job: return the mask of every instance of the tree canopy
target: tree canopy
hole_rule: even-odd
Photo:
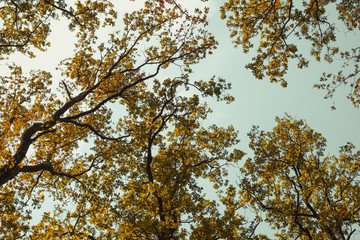
[[[357,34],[360,28],[359,20],[360,10],[360,3],[356,0],[311,0],[298,2],[291,0],[263,0],[259,1],[253,0],[230,0],[225,2],[221,8],[222,18],[227,20],[227,25],[231,31],[231,36],[234,40],[235,46],[241,46],[245,53],[256,46],[258,50],[252,62],[245,67],[250,69],[256,78],[262,79],[266,76],[273,82],[280,82],[282,86],[286,87],[288,82],[285,77],[289,67],[289,60],[293,59],[297,61],[297,68],[303,68],[309,66],[309,58],[312,57],[317,61],[326,61],[330,63],[335,59],[342,59],[343,65],[337,73],[325,72],[318,83],[313,86],[327,91],[326,98],[331,98],[337,88],[341,85],[346,85],[350,87],[348,97],[357,108],[360,102],[359,95],[359,73],[360,49],[358,45],[350,49],[343,45],[338,46],[337,38],[340,31],[337,27],[337,21],[341,21],[350,33]],[[308,57],[300,45],[305,43],[309,45],[310,52]],[[338,12],[335,17],[333,11]]]
[[[242,162],[245,152],[239,149],[238,130],[231,126],[222,126],[216,123],[204,124],[212,111],[206,102],[207,97],[230,104],[235,99],[229,93],[231,86],[225,79],[215,76],[206,80],[194,80],[191,74],[195,65],[215,51],[218,44],[214,35],[207,29],[209,8],[190,10],[173,0],[145,0],[142,7],[120,16],[121,6],[113,1],[17,0],[5,0],[0,3],[0,60],[6,61],[10,74],[0,74],[0,239],[254,239],[263,240],[271,238],[257,228],[264,221],[278,231],[276,237],[283,239],[350,239],[359,227],[359,153],[351,143],[342,147],[339,156],[325,156],[325,139],[306,125],[305,121],[286,117],[277,119],[277,125],[272,132],[264,132],[255,127],[249,134],[254,157]],[[252,46],[251,39],[261,36],[258,54],[248,66],[259,79],[269,75],[271,81],[287,84],[284,77],[288,66],[288,59],[297,58],[301,68],[309,63],[288,40],[291,35],[309,40],[314,45],[310,53],[318,60],[323,58],[330,63],[337,53],[348,62],[353,62],[353,68],[337,75],[335,83],[316,86],[328,89],[330,96],[338,84],[350,84],[352,88],[351,99],[357,107],[359,48],[349,52],[330,45],[335,41],[335,28],[326,17],[326,8],[332,1],[308,1],[301,7],[291,1],[226,1],[221,9],[222,17],[227,19],[236,45],[242,45],[246,53]],[[49,37],[55,21],[63,21],[75,37],[72,57],[58,60],[58,68],[50,72],[40,68],[27,72],[19,62],[10,63],[18,53],[32,60],[50,47]],[[359,27],[359,3],[355,1],[343,1],[336,5],[340,20],[353,32]],[[235,169],[241,175],[237,185],[231,182],[227,174]],[[248,208],[258,212],[253,216],[246,216],[241,212]],[[327,73],[321,81],[325,82],[334,75]]]
[[[270,132],[261,131],[255,126],[249,134],[251,148],[254,152],[254,158],[248,159],[241,170],[243,177],[239,184],[243,204],[248,205],[260,212],[266,212],[265,221],[269,222],[277,229],[282,231],[276,235],[281,239],[350,239],[359,225],[360,213],[359,185],[360,181],[359,174],[360,163],[359,158],[360,151],[355,151],[355,146],[349,143],[340,148],[339,156],[325,156],[326,139],[312,129],[303,120],[296,120],[288,116],[276,119],[278,125]]]

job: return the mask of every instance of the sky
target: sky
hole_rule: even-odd
[[[268,79],[259,80],[254,77],[250,70],[245,69],[245,65],[251,61],[255,51],[244,54],[241,48],[234,48],[224,20],[220,20],[219,5],[211,8],[209,26],[211,30],[217,38],[219,45],[217,50],[198,65],[194,70],[196,77],[201,77],[205,79],[213,74],[224,78],[232,83],[231,94],[235,97],[235,101],[229,105],[210,102],[214,112],[209,120],[224,124],[233,124],[240,132],[241,146],[247,147],[248,142],[247,133],[253,125],[258,125],[261,129],[270,130],[275,126],[275,116],[282,117],[286,113],[298,119],[305,119],[310,127],[319,132],[328,140],[328,150],[331,155],[338,153],[338,147],[352,141],[357,147],[360,143],[359,127],[360,113],[359,109],[354,108],[352,104],[346,97],[348,89],[341,87],[337,90],[336,95],[333,100],[323,99],[327,92],[313,88],[314,84],[318,82],[323,72],[337,72],[340,67],[341,62],[336,60],[332,63],[318,63],[312,58],[307,69],[297,69],[295,60],[289,63],[289,70],[286,76],[288,87],[284,88],[278,84],[270,83]],[[336,27],[339,35],[337,44],[341,47],[356,45],[359,41],[359,37],[345,32],[339,23]],[[299,41],[298,48],[305,50],[305,55],[311,51],[306,44]],[[334,100],[336,110],[330,110]]]
[[[217,124],[222,126],[233,125],[239,132],[240,143],[238,147],[252,156],[248,146],[249,141],[247,135],[253,125],[257,125],[264,130],[271,130],[275,125],[275,116],[283,117],[286,113],[298,119],[305,119],[310,127],[319,132],[328,140],[327,154],[332,155],[337,155],[339,147],[347,142],[351,142],[360,147],[360,110],[353,107],[352,103],[346,99],[347,89],[339,88],[334,99],[336,110],[331,110],[332,100],[324,100],[326,92],[313,88],[313,84],[317,82],[323,72],[332,71],[340,67],[340,62],[336,61],[331,64],[325,63],[320,63],[311,60],[308,68],[300,70],[296,68],[296,62],[290,62],[289,72],[286,77],[289,86],[285,89],[278,84],[269,83],[268,79],[258,80],[252,75],[250,70],[245,69],[245,65],[250,62],[254,54],[254,50],[245,55],[240,48],[234,48],[227,29],[225,21],[220,19],[219,7],[220,3],[214,0],[210,0],[206,5],[210,7],[209,24],[210,31],[214,34],[219,44],[218,49],[194,67],[192,76],[195,81],[202,79],[207,81],[214,75],[221,77],[232,83],[232,88],[230,92],[235,98],[234,102],[230,104],[221,103],[209,98],[205,100],[213,110],[205,124]],[[13,59],[26,70],[40,67],[53,72],[60,60],[73,54],[73,38],[70,32],[64,33],[64,25],[61,21],[53,25],[53,32],[49,39],[52,45],[46,53],[38,54],[37,58],[31,61],[19,55],[15,55]],[[358,36],[345,34],[342,25],[337,25],[340,46],[350,46],[359,42]],[[142,1],[131,2],[127,0],[121,0],[122,11],[132,10],[136,7],[140,6]],[[199,1],[182,0],[183,5],[191,8],[196,4],[205,5]],[[306,51],[310,50],[300,41],[298,46]],[[61,77],[55,73],[54,77]]]

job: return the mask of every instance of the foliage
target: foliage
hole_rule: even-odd
[[[219,100],[229,102],[234,99],[224,92],[231,87],[223,79],[193,82],[189,79],[190,68],[217,47],[214,37],[205,30],[207,9],[197,10],[191,14],[179,5],[160,0],[146,0],[144,7],[124,16],[122,24],[118,23],[115,8],[109,1],[76,1],[73,5],[63,0],[53,1],[3,1],[0,10],[3,23],[0,55],[3,59],[16,52],[35,58],[34,49],[45,51],[50,44],[47,39],[52,21],[68,19],[69,30],[76,33],[77,40],[72,58],[62,60],[59,65],[63,80],[54,80],[51,73],[41,70],[24,73],[21,66],[15,64],[9,65],[10,75],[0,76],[0,191],[1,213],[0,238],[13,239],[21,238],[34,239],[93,239],[97,238],[116,239],[201,239],[204,233],[212,238],[234,238],[243,232],[250,237],[254,234],[242,225],[247,224],[244,218],[236,213],[237,205],[232,205],[221,214],[218,203],[206,197],[198,179],[209,181],[217,188],[227,185],[225,166],[236,163],[244,154],[233,147],[238,143],[237,133],[232,127],[224,128],[216,126],[205,127],[200,124],[211,110],[200,100],[198,95],[215,97]],[[44,213],[40,222],[30,223],[34,210],[42,208],[52,202],[55,206]],[[110,29],[107,36],[100,39],[97,30],[106,27]],[[230,204],[228,197],[219,195],[226,206]],[[162,78],[163,74],[174,75],[174,71],[180,74],[171,78]],[[59,84],[60,90],[54,92],[53,84]]]
[[[318,61],[324,60],[330,63],[336,58],[340,58],[344,63],[341,70],[337,74],[331,73],[324,73],[316,87],[327,91],[326,98],[332,97],[338,85],[350,85],[350,92],[348,97],[357,108],[360,102],[359,95],[359,74],[360,48],[347,49],[343,46],[337,47],[335,42],[338,35],[337,30],[339,22],[335,21],[337,17],[346,27],[348,31],[357,34],[360,27],[360,3],[356,0],[343,0],[339,1],[331,0],[310,0],[298,2],[291,0],[227,0],[221,8],[222,18],[227,20],[227,25],[231,31],[235,46],[242,46],[245,53],[254,47],[253,41],[260,42],[257,46],[257,54],[246,67],[251,69],[256,78],[261,79],[268,75],[271,82],[280,82],[282,86],[287,87],[285,77],[290,59],[296,59],[298,68],[308,67],[309,59],[304,56],[298,43],[307,41],[310,49],[310,55]],[[336,18],[330,15],[335,7],[338,14]]]
[[[353,235],[353,226],[359,223],[358,152],[354,153],[354,146],[349,144],[341,148],[340,157],[324,157],[325,139],[301,122],[290,118],[278,119],[278,125],[273,132],[266,133],[255,128],[250,134],[255,157],[246,161],[239,189],[230,184],[227,178],[229,167],[235,168],[245,153],[236,148],[239,142],[238,133],[232,126],[203,125],[211,111],[203,99],[209,96],[228,103],[235,99],[226,93],[231,87],[223,78],[195,81],[191,78],[192,67],[215,50],[217,43],[213,35],[206,30],[208,8],[191,12],[172,0],[145,0],[142,8],[120,17],[112,1],[18,0],[5,0],[0,3],[0,59],[5,60],[19,53],[29,58],[34,58],[51,45],[48,39],[53,23],[60,20],[67,23],[68,30],[76,35],[73,57],[59,60],[58,68],[52,72],[36,69],[26,72],[16,63],[8,64],[10,74],[0,75],[0,239],[226,239],[269,240],[267,236],[255,231],[262,220],[258,214],[252,221],[239,214],[244,205],[267,214],[265,220],[282,231],[278,236],[288,239],[299,236],[303,239],[339,239]],[[272,53],[261,57],[272,58],[286,46],[287,58],[299,57],[295,46],[287,46],[283,35],[287,30],[287,22],[302,19],[282,18],[277,11],[286,14],[285,2],[271,1],[271,7],[260,1],[254,8],[241,8],[248,14],[266,12],[259,19],[270,26],[263,34],[272,48],[264,42],[262,48]],[[319,31],[327,21],[322,10],[328,2],[312,1],[312,6],[303,17],[309,18],[294,29],[310,24],[311,29],[302,34],[314,42],[313,55],[320,56],[321,50],[333,41],[332,28],[324,35]],[[337,8],[349,30],[358,27],[356,2],[346,1]],[[255,68],[258,78],[266,74],[273,76],[273,81],[282,81],[287,67],[287,59],[268,68],[262,63]],[[263,28],[249,30],[247,25],[240,34],[251,34],[242,43],[246,51],[253,46],[247,42]],[[222,9],[238,15],[235,7],[241,1],[229,1]],[[274,27],[281,28],[283,19],[286,23],[279,36],[269,35]],[[352,56],[344,52],[344,58],[358,59],[357,49]],[[40,217],[36,210],[43,211],[41,219],[31,219]],[[323,21],[316,24],[311,23],[314,19]],[[229,24],[236,20],[229,17]],[[307,61],[301,57],[302,65]],[[320,2],[322,7],[314,8]]]
[[[360,213],[359,185],[360,181],[359,171],[360,167],[360,151],[354,151],[355,147],[349,143],[340,148],[339,156],[324,156],[326,142],[325,138],[310,128],[303,120],[296,120],[288,116],[282,118],[276,118],[277,125],[273,130],[268,132],[261,131],[255,126],[249,134],[251,141],[250,146],[254,152],[254,158],[247,160],[242,170],[243,178],[239,184],[241,191],[241,201],[256,211],[266,213],[265,220],[281,232],[276,235],[281,239],[349,239],[356,231],[356,227],[359,227]]]
[[[31,46],[43,51],[51,44],[46,40],[51,31],[50,25],[52,19],[59,19],[63,17],[70,20],[68,29],[73,30],[77,29],[78,33],[84,32],[88,33],[93,32],[101,26],[112,25],[113,25],[116,14],[112,8],[112,4],[107,1],[93,1],[87,0],[82,2],[78,1],[72,6],[68,6],[65,0],[38,0],[34,1],[14,0],[5,0],[1,2],[0,8],[1,10],[0,15],[2,26],[0,30],[1,37],[0,42],[0,54],[1,58],[16,51],[29,55],[31,57],[35,57]],[[106,18],[101,25],[99,17],[105,13]]]

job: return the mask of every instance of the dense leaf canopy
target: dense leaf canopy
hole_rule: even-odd
[[[298,68],[308,67],[309,63],[309,58],[300,45],[309,45],[310,55],[317,61],[323,60],[331,63],[335,59],[342,59],[343,67],[336,73],[324,73],[319,82],[313,86],[327,91],[327,98],[331,98],[339,85],[346,85],[350,87],[348,97],[357,108],[360,102],[359,74],[360,48],[357,43],[353,48],[348,49],[343,45],[338,46],[337,38],[341,33],[337,27],[340,20],[346,27],[348,32],[358,35],[360,27],[359,21],[360,9],[360,3],[356,0],[310,0],[304,1],[282,0],[230,0],[225,2],[221,8],[222,18],[227,19],[227,25],[231,31],[235,46],[242,46],[245,53],[256,46],[258,50],[252,62],[245,66],[251,70],[256,78],[261,79],[268,75],[271,82],[280,82],[282,86],[287,87],[286,73],[289,67],[289,60],[296,59]],[[334,17],[334,12],[338,13]]]
[[[350,143],[341,148],[340,156],[324,156],[325,139],[306,125],[304,121],[287,117],[277,120],[277,125],[271,133],[254,128],[249,134],[254,157],[247,160],[243,167],[240,161],[246,153],[238,149],[238,132],[233,126],[223,127],[213,124],[207,127],[204,123],[211,111],[205,100],[208,96],[227,103],[235,100],[227,91],[232,87],[224,79],[216,77],[206,80],[197,81],[191,78],[193,67],[216,49],[218,43],[208,29],[208,8],[191,10],[172,0],[145,0],[142,7],[120,16],[121,4],[106,0],[97,1],[33,0],[2,0],[0,4],[0,60],[16,60],[16,53],[32,59],[50,47],[49,36],[55,21],[63,21],[75,36],[73,54],[70,58],[59,59],[57,69],[53,72],[37,69],[26,72],[20,63],[8,64],[9,74],[0,74],[0,239],[252,239],[271,239],[256,229],[262,221],[268,222],[277,232],[278,239],[351,239],[359,225],[359,154]],[[259,79],[269,75],[271,81],[286,83],[284,77],[288,67],[288,59],[298,58],[300,68],[309,64],[291,41],[290,35],[309,40],[312,44],[311,54],[318,60],[323,58],[330,63],[337,53],[352,66],[337,75],[325,74],[322,82],[335,77],[334,83],[316,85],[328,89],[330,97],[338,84],[348,84],[353,88],[349,98],[358,106],[358,77],[359,47],[349,51],[332,46],[336,36],[334,26],[326,16],[326,10],[333,1],[304,1],[302,7],[291,1],[230,1],[224,2],[221,11],[235,39],[235,45],[242,45],[246,53],[252,46],[250,40],[260,36],[258,54],[248,66]],[[359,29],[359,1],[345,1],[335,4],[340,18],[351,32]],[[239,185],[229,184],[228,169],[240,173]],[[245,208],[256,210],[255,216],[244,216],[240,213]]]
[[[282,232],[277,235],[282,239],[349,239],[357,230],[353,227],[359,224],[360,217],[359,172],[360,164],[359,159],[360,151],[354,151],[354,147],[351,143],[341,147],[339,156],[324,156],[326,139],[312,129],[303,121],[286,117],[277,119],[277,125],[272,131],[266,132],[254,127],[249,134],[251,141],[250,146],[254,151],[255,158],[247,160],[241,171],[244,176],[239,185],[241,189],[242,202],[266,214],[265,219]]]

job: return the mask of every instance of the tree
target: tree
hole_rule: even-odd
[[[349,239],[354,235],[360,224],[359,174],[360,166],[360,151],[354,151],[355,147],[349,143],[340,148],[339,156],[324,156],[326,144],[326,139],[312,129],[302,120],[295,120],[288,116],[276,119],[277,126],[270,132],[261,131],[255,126],[249,134],[251,141],[250,146],[254,153],[254,157],[247,160],[241,171],[243,177],[239,184],[241,195],[240,199],[245,204],[256,211],[265,213],[264,220],[268,222],[276,229],[281,231],[276,235],[281,239]]]
[[[0,5],[1,13],[2,26],[0,30],[1,35],[0,44],[0,48],[1,60],[6,55],[16,52],[20,52],[31,57],[35,57],[32,47],[44,52],[50,44],[47,39],[51,31],[50,25],[52,20],[58,19],[62,17],[69,20],[69,29],[73,31],[77,28],[79,35],[82,31],[87,34],[92,33],[101,26],[113,25],[116,14],[112,7],[111,3],[107,1],[100,1],[94,2],[87,0],[82,2],[78,1],[73,6],[69,6],[65,0],[41,0],[34,1],[12,0],[3,0]],[[105,13],[106,19],[100,25],[100,18]]]
[[[232,127],[224,128],[213,125],[207,128],[200,124],[211,111],[198,97],[215,96],[218,100],[230,102],[233,98],[225,93],[231,87],[222,79],[211,79],[207,81],[193,81],[189,78],[190,68],[217,47],[214,37],[205,30],[207,9],[191,13],[172,1],[152,0],[146,1],[144,7],[124,16],[120,31],[115,7],[108,1],[76,1],[73,6],[64,0],[22,1],[9,0],[1,2],[2,34],[0,53],[2,60],[19,52],[33,58],[37,50],[46,51],[52,21],[68,19],[69,30],[76,33],[74,57],[60,61],[59,69],[63,79],[53,79],[52,74],[43,70],[34,70],[29,73],[24,73],[21,66],[9,64],[10,76],[0,76],[0,213],[0,238],[13,239],[25,238],[30,239],[98,239],[200,239],[204,236],[211,238],[238,239],[242,236],[251,239],[254,234],[254,224],[247,226],[246,220],[235,211],[240,207],[231,200],[235,190],[229,185],[228,195],[219,195],[227,209],[222,214],[216,201],[207,199],[198,179],[207,179],[217,188],[227,187],[226,165],[236,164],[244,153],[233,148],[238,142],[237,133]],[[34,209],[43,208],[50,200],[54,205],[53,210],[44,212],[40,223],[30,223]],[[108,37],[99,38],[98,28],[109,29]],[[56,93],[52,87],[57,84],[61,87]],[[173,75],[179,73],[174,77],[161,77],[165,73]]]
[[[236,166],[245,153],[236,148],[239,141],[237,132],[233,127],[205,126],[204,122],[211,110],[203,99],[209,96],[228,103],[234,98],[226,93],[232,87],[223,79],[214,77],[208,80],[195,81],[191,77],[192,67],[213,51],[217,45],[214,36],[206,30],[208,9],[189,11],[173,0],[146,0],[142,8],[125,14],[120,24],[117,9],[110,1],[20,0],[7,0],[0,3],[1,23],[0,58],[13,60],[14,52],[33,59],[51,45],[48,39],[53,21],[66,21],[69,31],[75,32],[74,54],[71,58],[59,60],[58,69],[48,72],[43,69],[35,69],[27,73],[16,63],[8,64],[10,73],[0,76],[0,237],[4,239],[192,239],[222,239],[269,240],[267,236],[255,232],[261,220],[258,215],[251,222],[238,212],[246,204],[261,209],[252,196],[273,198],[269,193],[260,191],[263,186],[256,183],[262,176],[249,182],[244,177],[240,192],[227,180],[228,168]],[[304,209],[311,205],[315,212],[301,212],[319,226],[316,237],[332,233],[336,237],[354,234],[350,227],[358,220],[357,165],[351,165],[351,159],[357,160],[358,153],[352,153],[353,145],[343,147],[341,158],[329,157],[320,161],[323,145],[321,138],[314,137],[309,143],[314,140],[318,149],[320,187],[302,187],[307,192]],[[282,209],[266,219],[282,226],[284,217],[280,212],[292,213],[285,204]],[[301,216],[293,212],[297,219],[290,227],[300,234],[310,220],[298,223]],[[261,167],[248,161],[245,166],[255,171],[247,173],[244,168],[242,173],[256,176],[263,174]],[[330,205],[329,216],[337,216],[337,221],[322,216],[325,210],[314,203]],[[46,210],[39,221],[32,221],[36,209]],[[270,141],[287,140],[286,136],[273,135]],[[287,183],[282,190],[291,193],[293,185]],[[323,190],[329,198],[313,197]],[[219,199],[212,199],[205,194],[211,190]],[[204,190],[203,182],[214,188]],[[343,169],[337,162],[348,165]],[[340,188],[340,195],[332,191]],[[348,179],[339,179],[340,173]],[[108,33],[101,35],[99,29]],[[298,171],[303,171],[300,163]],[[253,195],[243,195],[247,191]],[[292,234],[284,230],[283,234]]]
[[[221,8],[222,18],[227,20],[227,25],[231,31],[235,46],[242,46],[245,53],[254,47],[253,41],[260,42],[257,46],[257,54],[246,67],[252,70],[254,76],[259,79],[269,76],[271,82],[280,82],[282,86],[287,87],[287,82],[284,77],[288,70],[289,59],[296,59],[298,68],[308,67],[309,58],[304,56],[297,43],[311,44],[310,55],[318,61],[324,60],[330,63],[335,59],[340,58],[344,63],[338,73],[324,73],[319,82],[313,86],[327,91],[326,98],[331,98],[337,88],[341,85],[350,85],[350,90],[348,97],[357,108],[360,102],[359,95],[360,90],[359,85],[360,80],[359,75],[360,47],[350,49],[336,46],[337,29],[338,23],[334,17],[328,15],[335,7],[338,13],[337,17],[346,27],[348,31],[357,34],[360,27],[360,5],[358,0],[344,0],[340,1],[330,0],[313,0],[298,2],[290,0],[282,0],[242,1],[228,0]]]

